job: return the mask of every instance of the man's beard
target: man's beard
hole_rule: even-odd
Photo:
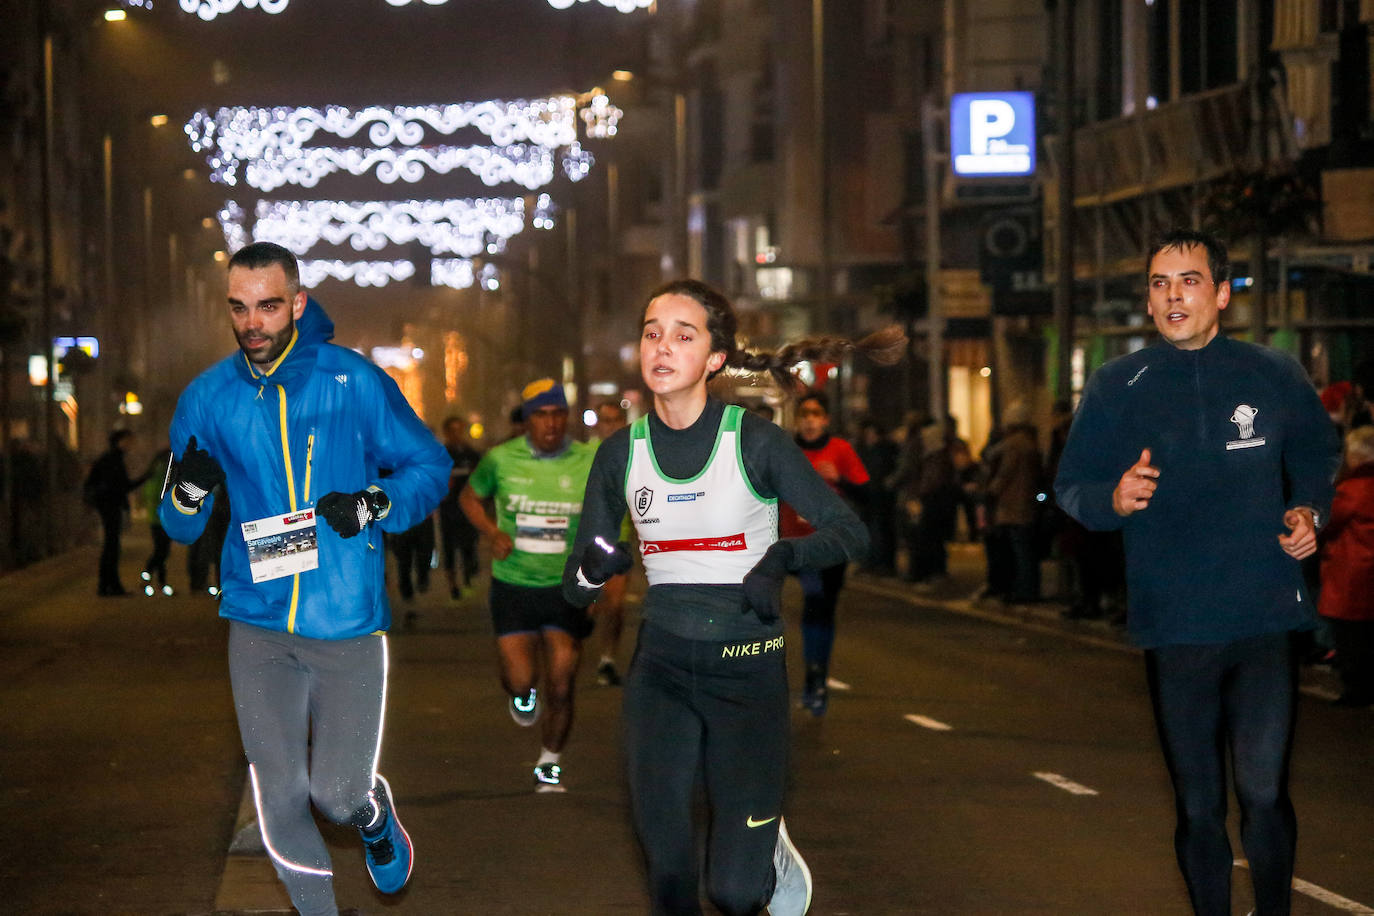
[[[235,331],[236,339],[241,349],[252,363],[263,365],[269,365],[277,360],[282,354],[290,343],[294,333],[294,318],[290,318],[286,326],[279,332],[268,337],[268,345],[261,358],[255,358],[249,347],[245,345],[244,334]]]

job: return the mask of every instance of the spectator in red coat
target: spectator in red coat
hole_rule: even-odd
[[[826,710],[828,669],[834,638],[836,604],[845,579],[846,564],[841,564],[814,571],[809,570],[798,573],[804,596],[802,626],[805,673],[803,704],[814,716],[822,716]],[[870,476],[850,443],[829,433],[828,401],[823,393],[811,392],[797,402],[796,442],[819,474],[832,488],[862,509],[868,500]],[[785,503],[781,512],[780,529],[782,537],[798,537],[812,532],[812,527]]]
[[[1329,622],[1336,651],[1336,659],[1344,690],[1335,703],[1344,706],[1368,706],[1374,703],[1374,426],[1361,426],[1346,435],[1344,468],[1336,490],[1329,521],[1322,531],[1320,614]]]

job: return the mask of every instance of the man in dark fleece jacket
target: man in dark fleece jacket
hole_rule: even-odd
[[[1147,257],[1148,311],[1164,340],[1102,366],[1087,386],[1060,463],[1055,489],[1062,509],[1092,530],[1122,530],[1126,549],[1130,635],[1145,651],[1147,677],[1157,725],[1176,797],[1176,854],[1196,914],[1229,914],[1232,855],[1226,831],[1226,746],[1231,749],[1245,847],[1259,916],[1288,915],[1297,823],[1286,787],[1298,672],[1290,634],[1312,627],[1316,618],[1297,562],[1316,551],[1315,530],[1329,508],[1339,445],[1315,391],[1300,366],[1286,354],[1219,335],[1219,316],[1231,297],[1225,246],[1207,234],[1178,229],[1160,238]]]

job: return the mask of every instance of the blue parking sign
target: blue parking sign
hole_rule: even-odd
[[[1036,137],[1034,94],[1029,91],[1010,92],[959,93],[952,96],[950,109],[951,159],[955,174],[963,176],[1021,176],[1034,174]]]

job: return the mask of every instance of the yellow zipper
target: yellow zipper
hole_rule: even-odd
[[[298,509],[294,487],[294,478],[289,441],[287,418],[288,414],[286,394],[283,386],[278,385],[279,403],[279,419],[290,511],[294,513]],[[299,572],[293,575],[293,585],[287,624],[287,633],[294,633],[300,589]],[[309,473],[307,468],[307,481]]]
[[[307,447],[307,457],[303,491],[302,498],[303,503],[309,504],[310,498],[311,477],[313,466],[313,447],[315,439],[315,435],[312,431],[308,438]]]

